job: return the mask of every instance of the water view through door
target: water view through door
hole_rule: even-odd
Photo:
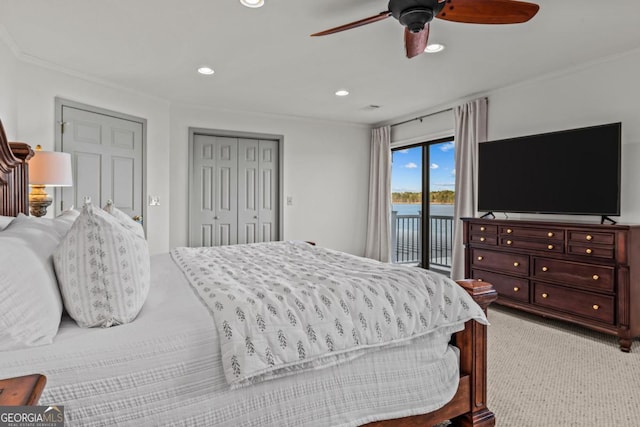
[[[392,261],[396,263],[419,265],[448,274],[450,270],[453,233],[453,206],[455,190],[454,144],[452,138],[392,150]]]

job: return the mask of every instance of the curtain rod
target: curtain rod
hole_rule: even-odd
[[[390,127],[393,127],[404,124],[414,121],[418,120],[422,121],[422,119],[438,114],[446,112],[451,111],[454,109],[452,108],[449,108],[442,110],[417,117],[410,119],[397,123],[391,124]]]

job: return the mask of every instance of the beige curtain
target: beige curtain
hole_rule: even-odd
[[[391,159],[390,136],[390,125],[372,130],[370,158],[370,171],[369,198],[365,256],[374,259],[388,263],[390,259],[391,231],[390,225],[391,197]]]
[[[460,218],[467,217],[473,217],[477,215],[477,205],[476,201],[477,187],[477,163],[478,143],[486,141],[487,135],[487,98],[480,98],[454,108],[455,131],[454,129],[456,174],[455,185],[454,232],[452,256],[451,278],[455,280],[463,279],[465,274],[463,238],[463,226]]]

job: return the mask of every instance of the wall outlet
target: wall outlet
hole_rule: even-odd
[[[286,201],[288,206],[292,206],[293,204],[293,197],[291,196],[287,196]]]
[[[160,204],[160,197],[158,196],[151,196],[150,194],[149,199],[149,206],[159,206]]]

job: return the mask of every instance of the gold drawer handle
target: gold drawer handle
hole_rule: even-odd
[[[511,245],[512,243],[512,241],[511,240],[507,240],[506,244],[507,242],[507,245]]]
[[[546,293],[542,293],[542,298],[546,298],[544,299],[548,298],[549,295]]]
[[[596,274],[595,274],[592,276],[593,280],[598,280],[599,278],[600,277]]]
[[[514,231],[511,229],[507,229],[507,233],[510,234]]]
[[[601,307],[597,304],[595,304],[592,306],[593,310],[597,310]]]
[[[588,254],[591,254],[592,253],[592,249],[588,248],[587,248],[585,252]]]
[[[478,256],[477,259],[478,261],[482,261],[483,260],[483,256]]]
[[[587,241],[591,241],[593,238],[593,236],[591,235],[586,235],[586,239]]]
[[[544,266],[543,265],[542,270],[543,272],[547,272],[548,271],[548,267]]]
[[[548,249],[550,250],[554,249],[554,245],[550,245],[552,244],[548,245]]]
[[[514,292],[517,292],[521,289],[519,287],[515,287],[513,288]]]
[[[521,264],[518,262],[514,262],[513,265],[515,267],[517,267]]]
[[[480,229],[480,231],[484,231],[487,229],[483,226],[481,226]]]
[[[486,240],[485,237],[481,237],[480,240],[482,242],[484,242]]]
[[[554,235],[554,233],[552,232],[548,232],[547,235],[549,237],[553,237]]]

